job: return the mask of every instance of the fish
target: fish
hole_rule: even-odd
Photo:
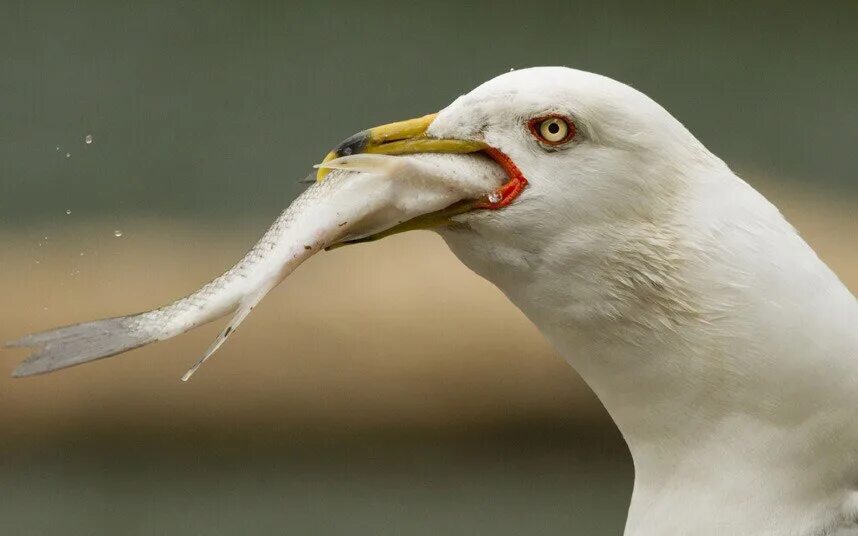
[[[402,231],[439,225],[457,214],[479,208],[505,180],[506,174],[494,161],[478,153],[470,154],[414,154],[406,156],[359,154],[332,160],[321,165],[330,170],[324,180],[312,184],[286,208],[245,256],[227,271],[192,293],[169,304],[146,312],[85,322],[31,334],[5,344],[6,348],[31,348],[36,350],[12,372],[15,377],[38,375],[112,356],[159,341],[169,339],[230,314],[231,318],[205,352],[181,378],[185,382],[220,348],[265,296],[308,258],[323,250],[374,240]]]

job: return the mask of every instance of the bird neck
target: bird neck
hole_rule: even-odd
[[[630,221],[576,228],[544,240],[480,225],[444,233],[447,243],[466,265],[495,284],[537,326],[596,393],[624,435],[635,463],[636,480],[629,522],[631,526],[660,507],[673,508],[678,500],[693,504],[701,512],[722,508],[747,509],[747,522],[737,517],[736,533],[748,533],[754,523],[767,526],[751,509],[780,512],[782,523],[797,523],[784,508],[808,497],[784,497],[783,490],[804,481],[802,490],[848,488],[854,483],[834,483],[834,475],[858,475],[855,458],[842,450],[858,440],[850,413],[858,403],[858,376],[854,364],[858,356],[858,307],[851,294],[765,199],[736,177],[689,196],[669,222]],[[686,533],[694,527],[689,525],[660,533]],[[757,478],[764,489],[746,485]]]

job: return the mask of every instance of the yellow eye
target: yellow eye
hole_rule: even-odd
[[[562,120],[558,118],[551,118],[542,122],[539,127],[541,136],[547,141],[555,143],[562,141],[566,136],[568,132],[568,125]]]
[[[528,125],[533,135],[541,141],[550,145],[559,145],[566,142],[575,136],[575,125],[561,116],[543,116],[529,121]]]

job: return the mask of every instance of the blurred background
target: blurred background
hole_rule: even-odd
[[[235,262],[303,187],[297,182],[339,139],[368,126],[434,112],[488,78],[515,68],[556,63],[602,73],[634,85],[660,102],[736,171],[773,200],[852,290],[858,289],[858,158],[856,2],[827,2],[825,9],[802,2],[743,3],[633,2],[319,2],[309,3],[51,2],[3,0],[0,14],[0,340],[72,322],[146,310],[188,293]],[[43,377],[11,380],[8,375],[25,352],[3,351],[0,385],[0,534],[621,534],[631,488],[632,466],[624,444],[596,398],[501,293],[462,267],[432,233],[414,233],[316,256],[267,298],[234,338],[186,385],[177,380],[214,337],[217,325],[117,358]]]

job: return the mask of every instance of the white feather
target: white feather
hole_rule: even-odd
[[[467,265],[499,287],[539,328],[596,392],[624,435],[633,456],[636,476],[626,532],[627,536],[708,534],[820,536],[858,528],[858,302],[771,204],[729,170],[664,109],[635,89],[601,76],[565,68],[539,68],[514,71],[487,82],[442,111],[430,129],[430,136],[483,140],[510,156],[531,184],[506,210],[460,215],[461,226],[441,231],[453,251]],[[527,119],[548,114],[565,114],[578,126],[578,136],[566,147],[545,149],[524,126]]]

